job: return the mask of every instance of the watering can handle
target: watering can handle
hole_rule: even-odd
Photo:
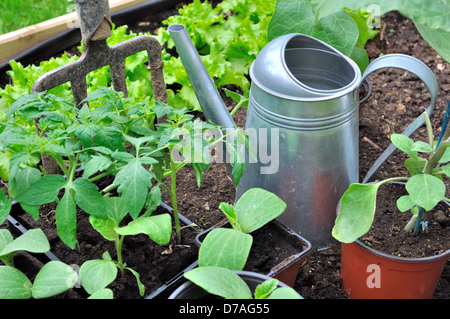
[[[415,74],[418,78],[424,82],[430,93],[431,101],[430,106],[403,131],[402,134],[408,136],[410,135],[425,123],[424,112],[431,116],[438,93],[438,83],[431,69],[421,61],[411,56],[400,54],[390,54],[378,58],[371,63],[364,72],[362,79],[363,80],[370,74],[375,71],[384,68],[400,68]],[[367,183],[372,176],[377,170],[396,149],[395,145],[391,144],[374,163],[369,170],[364,178],[363,183]]]

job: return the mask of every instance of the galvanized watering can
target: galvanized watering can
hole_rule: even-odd
[[[331,230],[335,221],[337,203],[350,184],[359,181],[359,89],[362,82],[370,73],[382,68],[400,68],[411,72],[424,82],[430,92],[432,104],[424,111],[431,115],[438,90],[437,81],[432,72],[424,63],[410,56],[399,54],[385,55],[373,61],[362,76],[357,64],[326,43],[306,35],[296,33],[282,36],[273,40],[263,48],[250,68],[251,86],[249,103],[245,128],[258,153],[258,161],[253,161],[247,156],[246,169],[236,191],[238,199],[248,188],[261,187],[275,193],[287,203],[287,209],[278,220],[306,238],[319,249],[332,242]],[[206,118],[219,125],[230,128],[235,125],[205,68],[183,25],[170,25],[169,30]],[[363,182],[367,182],[378,168],[394,150],[396,146],[390,145],[368,172]],[[402,133],[408,136],[424,123],[423,113]]]

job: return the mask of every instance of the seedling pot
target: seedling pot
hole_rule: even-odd
[[[147,299],[165,299],[184,281],[183,274],[197,266],[197,261],[195,261],[174,275],[169,280],[152,291],[151,290],[142,298]],[[22,220],[22,216],[27,214],[17,202],[13,202],[11,212],[7,219],[11,227],[11,231],[18,236],[33,228],[33,226],[29,225],[27,222]],[[50,252],[35,254],[29,254],[43,264],[44,264],[50,261],[61,261],[61,256],[51,251]],[[70,293],[71,299],[86,298],[89,296],[84,290],[81,285],[77,284]],[[180,221],[185,225],[193,225],[187,218],[180,214],[179,215]],[[163,209],[171,213],[172,208],[163,202],[161,206]],[[189,226],[193,231],[198,232],[199,230],[194,226]],[[192,256],[191,260],[195,260],[195,256]],[[179,262],[183,265],[183,260]]]
[[[296,250],[296,252],[279,261],[266,272],[260,271],[271,278],[275,278],[291,287],[294,286],[300,265],[306,260],[307,256],[311,249],[311,243],[285,225],[275,220],[273,220],[253,233],[254,238],[253,245],[244,271],[248,271],[248,266],[252,264],[256,266],[273,262],[274,261],[266,260],[258,261],[258,252],[254,244],[258,241],[258,234],[261,234],[264,241],[264,245],[270,248],[274,247],[270,237],[264,237],[268,230],[270,230],[282,237],[287,244],[286,245],[291,247]],[[199,247],[208,233],[214,229],[222,227],[231,227],[228,220],[223,220],[212,227],[198,234],[196,238],[196,242]],[[273,251],[271,258],[278,258],[282,251]]]
[[[177,288],[169,297],[169,299],[203,299],[210,298],[213,296],[202,288],[196,285],[190,281],[187,281]],[[245,271],[235,271],[247,284],[249,286],[250,290],[254,291],[258,285],[268,279],[272,279],[272,277],[253,272]],[[278,287],[287,287],[289,286],[279,280]]]
[[[446,262],[450,254],[450,250],[435,256],[420,258],[410,258],[398,257],[386,254],[371,248],[359,241],[347,244],[342,243],[341,254],[341,272],[344,288],[348,294],[352,299],[428,299],[432,298]]]

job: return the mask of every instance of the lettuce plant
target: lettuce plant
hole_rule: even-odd
[[[166,24],[181,23],[185,25],[200,52],[204,63],[210,75],[214,78],[217,87],[233,84],[241,88],[245,96],[250,86],[247,76],[250,65],[258,53],[267,42],[267,28],[275,6],[275,0],[224,0],[213,8],[207,1],[195,0],[179,10],[179,14],[170,17],[162,23]],[[169,49],[162,52],[164,78],[168,88],[168,103],[172,106],[178,108],[186,107],[191,110],[201,110],[192,87],[179,57],[171,54],[173,45],[170,35],[165,28],[160,28],[157,35],[146,33],[157,38],[162,46]],[[64,54],[58,58],[52,58],[37,65],[24,66],[15,60],[10,61],[11,70],[6,72],[11,78],[11,84],[0,90],[0,114],[6,114],[9,106],[21,96],[30,93],[32,86],[39,76],[58,67],[78,59],[78,55],[70,56]],[[125,64],[129,97],[137,102],[154,103],[152,86],[147,65],[148,58],[146,52],[140,52],[127,58]],[[109,67],[105,66],[88,74],[87,79],[88,95],[101,87],[109,86],[111,82]],[[130,30],[127,26],[113,27],[111,36],[107,39],[108,45],[113,45],[139,35]],[[49,93],[72,100],[68,83],[49,90]],[[83,46],[79,45],[79,51],[83,52]]]

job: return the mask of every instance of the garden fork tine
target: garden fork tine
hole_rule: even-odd
[[[70,81],[75,104],[79,109],[81,103],[87,96],[87,88],[86,77],[88,73],[109,64],[114,90],[123,92],[127,96],[125,65],[125,58],[141,51],[147,50],[152,83],[156,100],[167,102],[167,94],[162,70],[163,66],[161,59],[161,46],[156,39],[148,35],[142,35],[122,42],[109,48],[106,41],[111,34],[112,24],[109,9],[108,0],[76,0],[76,7],[84,48],[84,52],[78,60],[44,74],[33,85],[32,92],[43,92]]]

